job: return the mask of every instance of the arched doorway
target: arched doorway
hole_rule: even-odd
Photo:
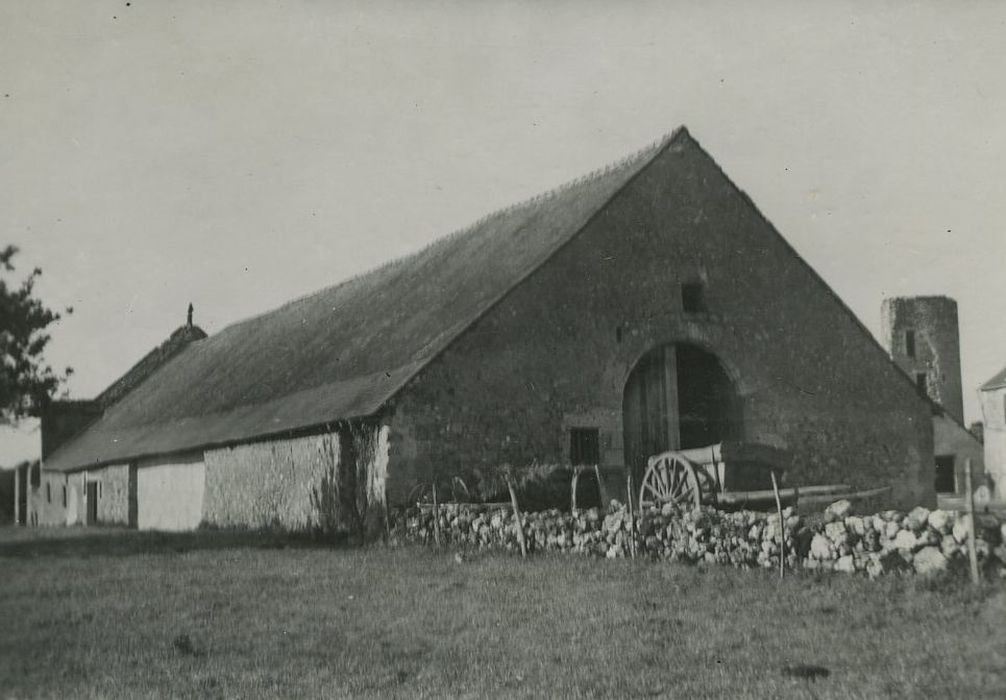
[[[728,440],[741,440],[740,402],[733,383],[716,356],[700,347],[689,343],[676,343],[655,348],[642,357],[630,374],[623,395],[623,440],[625,464],[630,468],[634,478],[638,484],[648,457],[666,450],[699,447]]]

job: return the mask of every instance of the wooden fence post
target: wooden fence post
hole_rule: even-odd
[[[635,520],[632,493],[632,476],[630,472],[627,476],[627,501],[626,505],[629,517],[629,528],[630,548],[631,558],[635,559],[636,554],[635,527]]]
[[[387,543],[390,541],[392,532],[391,523],[391,518],[386,489],[382,491],[382,504],[384,512],[385,530],[385,542]]]
[[[970,572],[972,583],[976,585],[979,583],[979,574],[976,549],[975,516],[974,496],[973,496],[971,472],[971,458],[965,459],[965,489],[966,509],[970,522],[967,537],[967,543],[970,568]]]
[[[522,557],[526,557],[527,554],[526,543],[519,506],[517,501],[516,492],[511,479],[509,475],[506,475],[505,479],[509,491],[514,512],[514,517],[517,530],[517,535]]]
[[[439,518],[439,506],[438,502],[436,481],[434,480],[432,484],[433,514],[435,544],[439,548],[441,544],[441,540]]]
[[[577,486],[582,467],[578,466],[573,468],[573,475],[571,485],[571,512],[575,513],[577,509]]]
[[[780,543],[779,564],[779,571],[780,579],[784,579],[785,563],[785,544],[786,536],[780,496],[776,478],[775,471],[770,471],[779,520]]]
[[[605,484],[602,478],[598,464],[594,464],[594,470],[598,485],[599,496],[601,500],[601,506],[602,510],[606,510],[610,502],[607,496],[607,492]]]

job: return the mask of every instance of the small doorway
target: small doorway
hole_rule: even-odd
[[[941,455],[935,457],[936,466],[935,473],[935,491],[939,494],[953,494],[957,492],[953,455]]]
[[[734,385],[716,356],[700,347],[685,342],[656,347],[642,357],[629,375],[623,395],[623,438],[625,463],[637,481],[642,478],[648,457],[669,450],[687,449],[742,438],[740,404]]]
[[[98,482],[89,480],[86,484],[86,525],[95,525],[98,521]]]

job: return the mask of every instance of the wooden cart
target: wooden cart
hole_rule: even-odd
[[[791,463],[791,456],[787,451],[756,443],[724,442],[698,448],[666,452],[650,457],[640,486],[639,501],[640,511],[646,506],[673,503],[683,506],[714,505],[732,506],[745,505],[765,505],[774,502],[772,473],[781,483]],[[840,498],[855,499],[881,495],[890,487],[855,492],[847,485],[837,484],[778,489],[780,499],[792,503],[799,499],[804,504],[829,502]]]

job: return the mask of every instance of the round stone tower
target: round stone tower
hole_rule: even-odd
[[[953,299],[943,296],[888,298],[882,304],[882,323],[885,344],[895,362],[916,384],[923,391],[959,421],[963,421],[963,404],[957,303]]]

